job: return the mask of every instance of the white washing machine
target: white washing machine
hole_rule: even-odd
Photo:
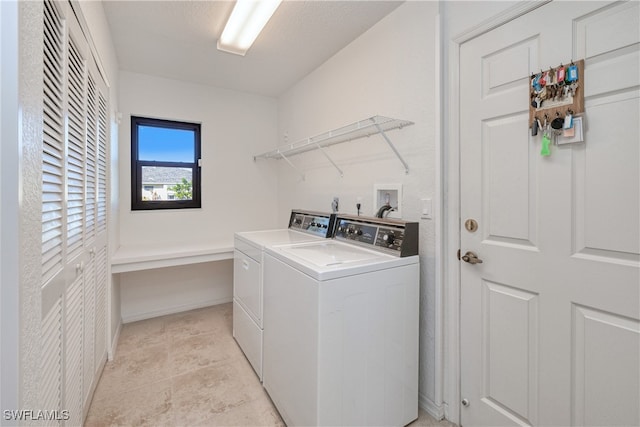
[[[287,243],[287,244],[322,240],[332,236],[335,216],[331,214],[297,210],[292,210],[288,229],[281,229],[234,233],[234,276],[233,299],[233,335],[262,382],[263,316],[263,252],[266,245]]]
[[[418,223],[337,215],[335,238],[321,241],[266,247],[264,261],[264,325],[263,384],[287,425],[324,426],[406,425],[418,417],[419,289]]]

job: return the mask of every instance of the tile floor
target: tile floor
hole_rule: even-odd
[[[85,422],[86,426],[281,426],[285,425],[232,336],[232,303],[126,324],[122,328],[114,360],[107,363],[97,387]],[[439,422],[420,410],[420,418],[410,425],[416,427],[436,426],[449,427],[454,425],[445,421]]]

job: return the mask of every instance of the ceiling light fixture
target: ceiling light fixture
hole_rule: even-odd
[[[282,0],[237,0],[233,10],[217,44],[217,49],[227,52],[244,56],[280,4]]]

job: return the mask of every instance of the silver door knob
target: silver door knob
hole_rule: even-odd
[[[478,257],[474,252],[468,251],[460,258],[464,261],[471,264],[476,264],[483,263],[483,260],[479,258]]]
[[[469,400],[465,398],[466,399],[462,399],[461,403],[464,407],[468,407],[470,405],[470,401]]]

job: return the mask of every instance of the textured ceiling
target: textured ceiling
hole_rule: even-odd
[[[130,1],[102,0],[116,50],[120,69],[129,71],[272,96],[279,95],[340,50],[401,4],[401,1],[328,1],[314,0],[300,1],[284,0],[252,47],[244,57],[217,51],[216,42],[233,7],[233,1]]]

